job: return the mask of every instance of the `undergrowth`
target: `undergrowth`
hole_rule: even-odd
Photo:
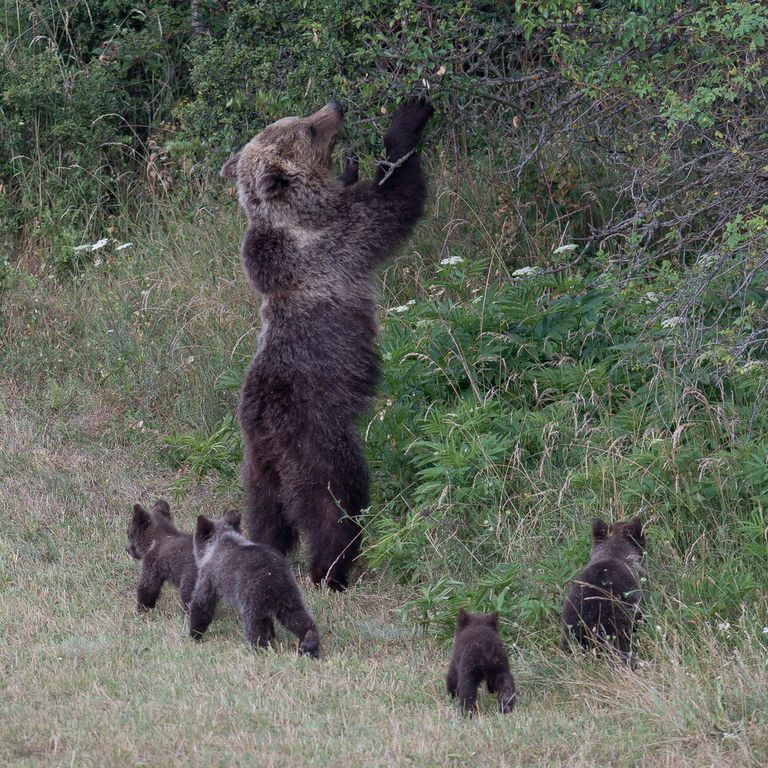
[[[365,515],[364,559],[370,568],[382,568],[418,591],[405,608],[423,625],[449,635],[458,605],[502,611],[508,623],[556,640],[552,627],[568,581],[587,556],[590,517],[618,519],[640,513],[649,526],[652,615],[674,615],[679,622],[740,623],[755,631],[766,609],[768,448],[765,397],[768,370],[759,355],[728,364],[727,327],[708,339],[701,354],[690,356],[682,331],[695,317],[665,317],[657,312],[664,295],[676,289],[666,265],[636,280],[596,263],[592,271],[548,272],[528,266],[503,275],[504,266],[455,249],[437,265],[427,289],[385,310],[382,319],[383,387],[367,422],[361,425],[372,469],[374,498]],[[214,431],[169,438],[168,458],[198,478],[213,469],[233,483],[240,454],[236,422],[228,417]],[[765,291],[765,277],[752,283],[751,291]]]

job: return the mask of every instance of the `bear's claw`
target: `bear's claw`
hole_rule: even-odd
[[[342,173],[339,177],[339,182],[340,180],[345,187],[357,183],[359,176],[359,161],[354,152],[350,152],[345,158],[344,168]]]
[[[422,95],[418,96],[414,95],[402,102],[393,116],[391,125],[384,137],[384,142],[391,155],[402,156],[416,147],[420,141],[425,126],[434,113],[434,108],[428,98]],[[398,157],[390,157],[391,160]]]

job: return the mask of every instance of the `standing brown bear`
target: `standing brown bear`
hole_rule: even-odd
[[[418,157],[414,152],[434,109],[422,98],[413,98],[400,105],[384,138],[387,160],[378,169],[373,180],[357,182],[355,164],[338,179],[331,174],[331,153],[343,123],[342,107],[334,100],[308,118],[287,117],[266,127],[224,165],[220,174],[236,179],[239,200],[249,219],[241,249],[244,269],[254,289],[262,296],[260,336],[257,353],[243,384],[238,415],[244,438],[242,480],[247,496],[249,536],[287,554],[302,531],[308,538],[311,555],[311,578],[316,585],[325,579],[331,590],[347,588],[348,571],[359,550],[360,529],[355,517],[368,504],[369,472],[355,424],[376,391],[380,370],[378,351],[374,273],[406,239],[423,212],[426,189]]]

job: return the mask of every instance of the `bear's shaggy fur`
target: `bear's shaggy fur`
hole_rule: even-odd
[[[165,581],[169,581],[179,590],[182,603],[186,610],[194,588],[197,570],[194,559],[192,535],[179,532],[173,523],[169,505],[164,499],[157,499],[150,513],[137,503],[128,527],[126,551],[132,557],[143,562],[137,593],[137,611],[142,612],[153,608]]]
[[[274,637],[273,616],[299,639],[299,653],[317,657],[319,649],[319,637],[315,623],[305,605],[287,559],[274,549],[263,544],[251,542],[239,533],[239,513],[233,513],[236,517],[214,522],[203,516],[198,517],[197,528],[194,537],[194,554],[198,569],[198,576],[190,604],[190,636],[199,641],[212,620],[217,601],[221,599],[238,609],[247,641],[257,647],[265,647]]]
[[[406,239],[424,210],[425,185],[416,149],[433,108],[422,99],[410,99],[398,109],[384,138],[388,162],[403,162],[384,180],[390,166],[382,165],[372,181],[357,181],[357,160],[350,159],[340,179],[331,175],[331,151],[343,122],[341,107],[335,101],[306,118],[288,117],[266,127],[224,165],[221,175],[236,179],[239,200],[249,219],[241,250],[244,269],[254,289],[262,296],[259,349],[242,386],[239,415],[244,441],[242,480],[247,496],[247,515],[250,537],[287,554],[301,530],[308,538],[312,580],[339,591],[348,585],[348,569],[358,553],[360,530],[355,518],[368,503],[369,473],[355,424],[375,392],[379,378],[374,273]]]
[[[610,525],[598,518],[592,521],[592,552],[587,565],[579,577],[572,584],[563,606],[561,618],[563,650],[569,651],[573,641],[585,648],[608,648],[617,653],[623,661],[630,662],[633,630],[638,617],[641,598],[641,578],[645,575],[644,556],[646,542],[640,517]]]
[[[468,613],[462,608],[458,614],[453,653],[446,679],[447,692],[453,697],[458,697],[463,712],[472,716],[476,711],[477,688],[485,681],[489,693],[496,693],[499,711],[503,713],[511,712],[516,702],[516,690],[514,680],[510,670],[508,656],[498,631],[498,611],[491,614],[478,614]]]

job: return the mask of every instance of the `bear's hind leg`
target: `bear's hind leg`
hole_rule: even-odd
[[[298,651],[300,655],[308,655],[313,658],[317,658],[319,651],[319,635],[314,620],[301,603],[297,587],[297,603],[291,607],[282,607],[276,612],[276,616],[286,629],[293,633],[299,640]]]
[[[312,554],[310,573],[312,581],[315,585],[320,585],[323,580],[332,591],[344,591],[348,585],[348,571],[359,554],[361,530],[355,520],[348,518],[339,519],[338,515],[343,514],[334,504],[331,511],[325,504],[326,513],[323,524],[311,534],[310,543]]]
[[[348,572],[360,551],[361,529],[355,518],[368,504],[369,472],[360,441],[353,428],[340,432],[336,431],[331,439],[325,441],[326,445],[333,445],[333,450],[326,453],[324,465],[315,469],[313,477],[315,484],[310,504],[304,506],[305,513],[310,510],[309,516],[303,518],[302,523],[307,527],[310,538],[311,562],[311,578],[316,585],[325,580],[330,590],[343,591],[348,585]]]
[[[273,622],[269,616],[265,616],[253,611],[249,612],[244,610],[241,613],[246,639],[251,645],[257,648],[266,648],[273,639],[275,635]]]
[[[458,683],[457,694],[463,713],[471,717],[476,713],[477,709],[476,705],[477,691],[480,681],[474,676],[463,671]]]
[[[514,680],[510,672],[500,672],[496,677],[493,687],[497,695],[497,700],[499,712],[505,714],[512,711],[516,702],[516,690]],[[489,691],[491,687],[489,683]]]
[[[293,547],[296,541],[296,531],[284,517],[281,496],[281,487],[279,474],[272,465],[259,461],[252,453],[254,448],[248,445],[243,461],[242,480],[246,495],[246,518],[248,522],[248,533],[252,540],[271,546],[283,554],[287,554]]]

